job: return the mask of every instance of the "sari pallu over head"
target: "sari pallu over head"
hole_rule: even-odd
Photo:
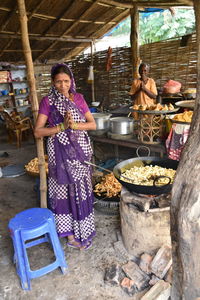
[[[55,160],[49,162],[49,176],[57,180],[58,184],[69,184],[76,183],[82,177],[88,175],[89,170],[88,165],[84,164],[84,161],[90,161],[92,154],[92,149],[87,131],[79,130],[66,129],[66,130],[57,134],[53,137],[48,138],[50,143],[48,152],[51,151],[51,147],[54,147],[54,155]],[[50,90],[48,97],[50,106],[51,116],[52,121],[54,126],[64,121],[64,117],[67,111],[70,111],[72,117],[75,122],[84,122],[86,121],[85,117],[73,101],[70,100],[60,93],[53,87]],[[74,97],[83,97],[79,94],[75,94],[75,87],[73,87]],[[71,82],[74,83],[74,80]]]

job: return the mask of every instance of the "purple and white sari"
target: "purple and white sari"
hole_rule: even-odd
[[[58,235],[62,237],[70,235],[74,235],[75,240],[81,243],[84,247],[95,234],[93,203],[93,193],[91,179],[91,168],[83,161],[91,161],[92,150],[87,131],[81,130],[76,130],[68,129],[53,136],[48,138],[47,147],[49,167],[48,187],[49,189],[49,205],[54,214],[57,228]],[[52,86],[48,96],[50,108],[50,117],[54,126],[62,122],[67,111],[70,111],[75,122],[86,122],[85,116],[73,101],[70,100],[60,93]],[[78,97],[80,94],[75,93],[73,97]]]

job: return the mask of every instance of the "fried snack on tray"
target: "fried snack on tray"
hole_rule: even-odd
[[[170,103],[168,105],[168,110],[174,110],[174,106]]]
[[[25,169],[29,172],[33,173],[37,173],[39,174],[38,158],[37,157],[33,159],[26,165],[25,164]],[[45,167],[47,174],[48,172],[48,157],[49,156],[45,155]]]
[[[150,166],[139,167],[135,166],[130,169],[125,171],[121,176],[120,179],[126,182],[127,182],[138,185],[153,186],[154,179],[159,176],[166,176],[171,178],[171,184],[174,180],[174,179],[176,172],[175,170],[169,168],[165,168],[155,165],[157,166],[148,165]],[[170,181],[169,180],[168,178],[161,178],[156,181],[157,186],[166,184]]]
[[[173,120],[182,122],[186,122],[190,123],[192,119],[193,113],[193,111],[185,111],[185,112],[178,114],[176,114],[173,118]]]
[[[139,110],[146,111],[146,110],[151,111],[169,111],[174,110],[174,106],[170,103],[168,104],[162,105],[159,103],[151,105],[137,105],[136,104],[131,107],[135,110]]]
[[[135,104],[134,106],[133,104],[133,109],[135,110],[139,110],[139,106]]]
[[[118,195],[121,191],[121,184],[118,182],[113,173],[109,173],[111,174],[108,174],[103,177],[101,182],[96,184],[94,188],[94,192],[99,196],[103,196],[102,195],[109,198],[113,197],[118,196]]]

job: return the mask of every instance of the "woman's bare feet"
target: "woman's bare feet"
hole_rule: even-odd
[[[86,250],[92,247],[92,241],[88,241],[86,245],[80,247],[80,250]]]
[[[68,240],[67,245],[71,247],[77,248],[81,248],[81,244],[75,240],[74,236],[73,235],[69,235],[71,236],[68,236]]]

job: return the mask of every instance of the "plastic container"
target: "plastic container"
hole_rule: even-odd
[[[93,113],[97,112],[97,108],[93,107],[90,107],[89,109],[91,113]]]
[[[1,90],[2,97],[3,96],[5,96],[9,94],[9,91],[7,90]]]

